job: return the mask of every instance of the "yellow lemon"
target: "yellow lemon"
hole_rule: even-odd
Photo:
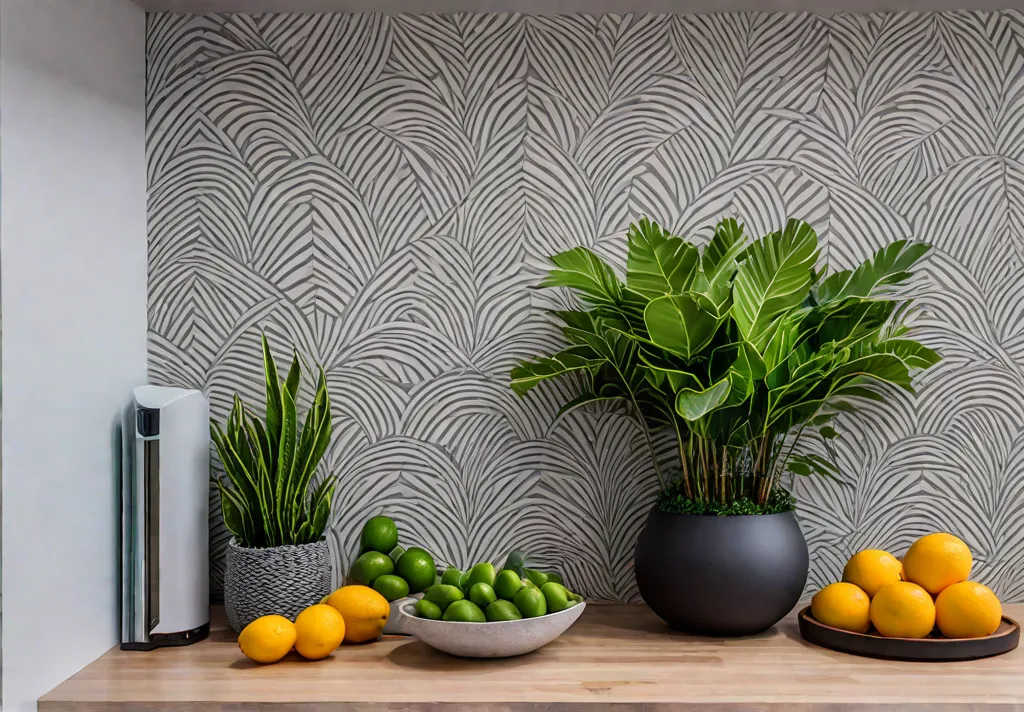
[[[972,555],[966,544],[957,537],[947,533],[933,533],[920,538],[909,549],[903,559],[903,568],[906,579],[921,586],[932,595],[937,595],[950,585],[967,580],[972,566]]]
[[[290,651],[296,640],[296,627],[292,622],[283,616],[275,615],[267,615],[254,620],[243,629],[238,638],[238,642],[242,652],[253,661],[266,664],[278,662]]]
[[[331,606],[323,604],[316,604],[305,609],[296,617],[295,626],[297,634],[295,645],[296,651],[306,659],[316,660],[326,657],[336,650],[345,637],[345,622],[341,614]]]
[[[886,584],[901,580],[901,564],[894,556],[887,552],[876,549],[869,549],[860,552],[851,557],[844,568],[842,581],[856,585],[864,591],[869,597],[873,597],[878,590]]]
[[[835,628],[862,633],[866,633],[870,626],[869,610],[870,600],[867,594],[859,587],[851,583],[840,582],[828,585],[812,597],[811,608],[813,617],[821,623]]]
[[[914,583],[900,581],[888,584],[879,589],[870,604],[870,620],[879,633],[884,637],[923,638],[929,635],[934,628],[936,615],[935,606],[931,597],[925,589]]]
[[[994,633],[1000,625],[1002,614],[1001,602],[988,587],[975,582],[965,581],[948,586],[939,595],[935,603],[937,624],[943,635],[949,638],[975,638],[988,636]]]
[[[360,585],[349,585],[336,590],[328,599],[327,603],[341,614],[345,622],[344,643],[360,643],[374,640],[380,636],[390,612],[390,604],[381,594],[369,587]]]

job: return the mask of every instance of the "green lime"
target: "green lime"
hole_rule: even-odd
[[[557,573],[551,572],[546,573],[548,583],[549,582],[552,582],[564,585],[564,581],[562,577]]]
[[[470,573],[471,572],[467,570],[461,574],[459,582],[459,587],[467,591],[469,587],[468,582]]]
[[[514,596],[514,604],[524,618],[528,618],[539,617],[545,615],[547,611],[545,595],[535,587],[524,587]]]
[[[398,545],[398,533],[397,526],[391,518],[382,515],[373,517],[365,523],[361,532],[360,543],[360,553],[374,551],[387,554]]]
[[[349,573],[349,578],[358,583],[368,586],[372,586],[374,581],[382,575],[393,574],[395,566],[387,555],[376,551],[371,551],[363,554],[353,563]]]
[[[569,607],[569,596],[567,591],[563,585],[549,581],[542,586],[541,590],[546,602],[546,607],[549,612],[554,613],[564,610]]]
[[[389,602],[408,596],[409,592],[409,587],[405,580],[398,576],[391,574],[387,574],[378,577],[374,582],[372,587],[379,593]]]
[[[418,601],[415,608],[416,613],[419,617],[434,620],[440,620],[443,612],[438,605],[424,598]]]
[[[542,587],[548,580],[547,574],[533,569],[524,568],[524,573],[527,579],[533,583],[538,588]]]
[[[487,606],[485,613],[488,621],[492,622],[503,621],[520,620],[522,616],[516,607],[512,602],[505,600],[496,600]]]
[[[443,584],[455,586],[461,588],[461,579],[463,572],[457,568],[454,567],[450,567],[446,569],[441,578],[441,583]]]
[[[531,580],[527,578],[523,578],[521,581],[523,587],[538,588],[535,583]]]
[[[436,567],[432,556],[424,549],[417,547],[411,547],[400,556],[395,567],[395,572],[408,582],[411,593],[418,593],[433,585],[436,577]]]
[[[494,589],[486,583],[482,582],[478,582],[471,587],[468,595],[469,599],[478,605],[481,609],[485,609],[497,599]]]
[[[460,600],[451,604],[444,613],[443,620],[455,622],[480,623],[487,622],[483,612],[476,604],[469,600]]]
[[[445,584],[435,584],[425,590],[424,600],[428,600],[436,604],[444,611],[453,603],[464,598],[462,591],[457,587]]]
[[[514,596],[523,586],[521,579],[515,572],[509,569],[506,569],[497,574],[493,587],[497,596],[502,599],[509,601],[513,600]]]
[[[471,589],[474,584],[482,582],[486,583],[490,586],[494,585],[496,578],[495,567],[490,563],[485,562],[477,564],[470,569],[468,580],[463,590]]]

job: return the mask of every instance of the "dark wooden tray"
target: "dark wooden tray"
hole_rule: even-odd
[[[812,617],[809,607],[805,607],[798,615],[800,633],[805,640],[814,644],[841,652],[870,657],[895,660],[923,662],[941,662],[970,660],[998,655],[1014,650],[1018,645],[1020,637],[1020,627],[1018,623],[1005,616],[996,632],[989,637],[970,639],[951,639],[935,636],[922,639],[887,638],[872,634],[863,634],[842,630],[821,624]]]

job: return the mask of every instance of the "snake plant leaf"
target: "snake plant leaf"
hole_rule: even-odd
[[[692,359],[711,342],[723,320],[703,309],[690,294],[661,296],[651,301],[644,312],[644,320],[652,341],[659,346],[688,360]]]
[[[673,236],[656,223],[644,218],[637,224],[631,225],[628,234],[627,286],[636,292],[652,299],[668,294],[680,294],[688,290],[697,272],[700,257],[697,247],[678,237]]]
[[[677,393],[675,404],[676,412],[687,421],[692,422],[698,420],[725,403],[731,389],[731,385],[728,377],[723,379],[704,390],[683,389]]]
[[[318,465],[326,451],[333,431],[330,408],[330,400],[326,385],[326,375],[320,367],[314,406],[305,422],[313,424],[313,431],[312,448],[303,464],[299,465],[296,485],[291,496],[293,507],[297,508],[308,489]],[[327,486],[334,487],[332,478]],[[323,531],[314,531],[318,537]]]
[[[518,395],[522,396],[542,381],[560,377],[579,371],[593,368],[600,360],[592,357],[596,355],[590,345],[577,345],[563,350],[550,357],[520,363],[511,372],[511,387]]]
[[[800,306],[808,296],[813,278],[813,270],[818,254],[817,235],[806,222],[790,220],[782,232],[774,233],[752,243],[745,252],[746,257],[739,266],[733,287],[733,304],[731,312],[741,336],[763,353],[782,317],[791,310]]]
[[[293,359],[288,373],[286,377],[284,389],[290,393],[293,402],[297,401],[301,375],[298,352],[296,350],[293,354]]]
[[[814,297],[818,304],[825,304],[855,297],[863,299],[884,296],[891,293],[891,288],[907,280],[911,275],[910,268],[928,252],[931,246],[925,243],[900,240],[888,245],[877,251],[874,256],[853,270],[844,270],[831,275],[821,282],[815,290]]]
[[[281,385],[274,358],[265,332],[262,335],[262,345],[264,364],[266,395],[266,429],[272,450],[272,459],[276,459],[278,455],[277,449],[280,441],[281,425],[282,420],[281,411],[282,404]]]

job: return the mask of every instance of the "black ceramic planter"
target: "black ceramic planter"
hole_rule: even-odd
[[[716,636],[741,636],[759,633],[768,629],[793,609],[800,597],[807,578],[809,561],[807,545],[793,513],[739,516],[707,516],[664,513],[654,506],[638,539],[635,555],[635,573],[640,594],[653,611],[672,627],[686,632]]]

